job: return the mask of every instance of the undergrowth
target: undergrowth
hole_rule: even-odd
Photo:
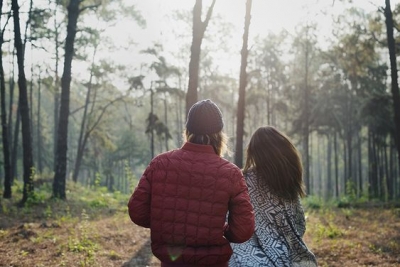
[[[29,238],[32,243],[38,245],[43,244],[50,240],[57,248],[57,257],[60,257],[60,266],[64,266],[65,259],[69,253],[77,254],[79,259],[78,266],[93,266],[96,262],[96,256],[101,247],[98,236],[95,230],[91,228],[91,221],[103,217],[108,217],[120,214],[126,215],[127,202],[130,196],[117,191],[113,192],[109,192],[106,187],[103,187],[98,184],[90,189],[85,187],[78,183],[67,182],[67,200],[61,200],[52,198],[52,187],[50,183],[44,183],[40,186],[36,188],[34,192],[23,207],[18,206],[19,199],[21,199],[23,186],[21,182],[16,180],[12,188],[13,195],[13,199],[2,199],[0,207],[0,215],[6,215],[0,222],[0,240],[8,234],[8,229],[16,226],[18,230],[17,234],[23,235],[27,232],[33,232],[32,223],[37,223],[43,230],[41,235],[33,235]],[[68,233],[68,238],[64,240],[60,240],[58,236],[54,232],[54,228],[60,228],[67,229]],[[109,257],[117,260],[118,254],[114,251],[109,251]],[[19,254],[22,257],[28,257],[30,252],[22,249]]]

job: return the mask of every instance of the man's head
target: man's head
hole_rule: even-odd
[[[199,101],[192,106],[188,113],[186,125],[185,136],[187,141],[193,143],[204,145],[209,145],[213,146],[214,150],[218,155],[222,156],[227,150],[227,142],[228,138],[222,131],[224,125],[221,111],[220,110],[217,105],[207,98],[206,100]]]
[[[190,109],[188,113],[186,125],[187,130],[192,133],[198,135],[204,135],[217,133],[222,130],[224,125],[221,111],[215,103],[208,99],[199,101],[193,105]]]

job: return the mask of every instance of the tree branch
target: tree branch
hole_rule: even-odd
[[[371,32],[373,39],[379,43],[380,45],[385,46],[386,46],[386,43],[379,40],[376,36],[374,32]]]
[[[95,9],[101,5],[102,4],[98,4],[94,5],[91,5],[83,7],[79,10],[79,13],[81,13],[86,10],[89,9],[95,10]],[[82,0],[81,2],[83,2]]]
[[[203,34],[208,24],[211,17],[214,6],[215,6],[216,0],[213,0],[213,1],[207,12],[206,18],[205,19],[202,25],[203,27]]]
[[[2,30],[1,31],[1,35],[4,36],[4,33],[7,25],[10,20],[10,19],[12,15],[12,13],[10,12],[5,13],[3,14],[8,14],[7,19]]]

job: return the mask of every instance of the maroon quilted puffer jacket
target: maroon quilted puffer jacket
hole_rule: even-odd
[[[226,266],[232,252],[229,242],[239,243],[247,241],[252,235],[254,231],[254,215],[246,184],[241,171],[238,167],[217,155],[214,151],[212,146],[189,143],[185,143],[182,148],[161,154],[153,159],[143,174],[138,185],[130,198],[128,205],[130,218],[135,224],[151,229],[152,252],[166,266]],[[229,211],[228,224],[224,222]]]

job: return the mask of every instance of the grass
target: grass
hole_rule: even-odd
[[[318,258],[318,262],[320,266],[380,266],[385,267],[400,266],[400,219],[395,208],[369,207],[367,202],[364,207],[353,208],[321,207],[318,210],[308,209],[307,230],[305,236],[306,243]]]
[[[24,208],[18,208],[17,203],[22,192],[20,184],[16,184],[13,189],[14,196],[12,200],[0,199],[0,266],[52,266],[66,266],[70,267],[93,266],[107,267],[112,266],[124,267],[159,266],[159,262],[151,253],[148,230],[134,225],[128,217],[126,204],[130,196],[119,192],[111,193],[99,186],[90,190],[78,184],[67,183],[67,202],[51,199],[51,185],[45,184],[35,190],[35,195]],[[400,265],[400,209],[393,206],[364,203],[360,205],[347,205],[343,208],[339,208],[337,203],[326,204],[320,199],[313,197],[304,201],[307,224],[307,230],[304,238],[305,242],[317,257],[319,266],[331,267],[354,266],[374,266],[391,267]]]

